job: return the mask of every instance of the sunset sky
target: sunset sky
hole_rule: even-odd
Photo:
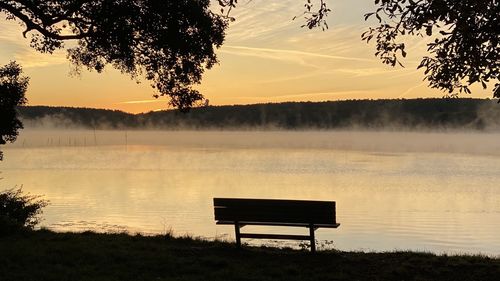
[[[373,1],[361,0],[328,0],[332,11],[328,18],[329,29],[325,31],[300,28],[304,21],[300,19],[292,21],[293,17],[302,13],[304,0],[290,0],[274,1],[254,0],[241,2],[232,13],[236,20],[227,31],[227,38],[223,47],[217,51],[221,63],[205,73],[202,83],[198,87],[212,105],[261,103],[291,101],[316,101],[373,98],[395,98],[440,97],[444,94],[437,90],[427,88],[427,83],[422,80],[424,72],[415,69],[425,51],[425,41],[420,38],[410,38],[406,41],[409,55],[404,61],[405,67],[392,68],[383,64],[373,56],[374,46],[361,41],[360,36],[373,21],[365,23],[362,15],[373,10]],[[135,113],[168,108],[166,98],[152,99],[154,92],[147,82],[138,84],[110,67],[102,74],[86,72],[76,78],[70,75],[71,68],[65,57],[65,51],[59,51],[52,55],[40,54],[29,48],[29,41],[21,36],[23,29],[18,23],[2,20],[2,30],[0,34],[0,65],[15,59],[22,64],[31,81],[28,95],[29,105],[43,105],[89,107],[117,109]],[[473,87],[473,97],[491,97],[491,91]]]

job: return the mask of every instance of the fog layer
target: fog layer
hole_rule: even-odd
[[[6,150],[11,148],[36,147],[58,147],[69,146],[82,147],[114,145],[123,146],[130,150],[136,147],[148,147],[152,149],[156,146],[181,147],[190,147],[200,149],[264,149],[268,148],[291,149],[355,150],[391,153],[409,152],[454,153],[500,155],[500,133],[458,132],[404,132],[344,131],[163,131],[75,130],[43,130],[27,129],[22,131],[17,141],[6,146]]]

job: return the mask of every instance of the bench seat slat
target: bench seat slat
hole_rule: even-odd
[[[260,222],[242,221],[238,221],[239,224],[243,226],[244,225],[265,226],[281,226],[300,227],[310,227],[310,223],[292,223],[270,222]],[[333,224],[313,224],[314,227],[323,228],[337,228],[341,225],[339,223],[335,223]],[[235,221],[217,221],[216,224],[221,225],[233,225],[237,222]]]
[[[297,213],[306,210],[307,212],[322,213],[324,212],[329,213],[334,213],[334,207],[333,203],[328,205],[310,206],[311,207],[301,206],[294,206],[296,205],[288,206],[215,206],[214,209],[223,210],[231,210],[237,212],[273,212],[278,210],[285,211],[293,213]]]
[[[214,198],[214,206],[235,207],[240,208],[249,206],[255,208],[263,208],[267,207],[274,208],[289,207],[314,208],[320,206],[330,206],[336,202],[331,201],[321,201],[299,200],[294,200],[272,199],[253,199],[231,198]]]
[[[216,213],[215,219],[223,221],[242,221],[265,222],[272,222],[295,223],[332,224],[336,223],[335,218],[331,216],[327,216],[319,214],[318,215],[312,214],[276,214],[278,213],[270,214],[264,214],[260,213],[254,214],[224,214]]]

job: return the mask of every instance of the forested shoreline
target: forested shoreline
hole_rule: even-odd
[[[430,99],[369,100],[356,100],[317,102],[294,102],[240,105],[210,106],[191,109],[188,113],[171,110],[134,114],[116,110],[84,108],[37,106],[19,107],[20,116],[27,128],[40,127],[61,128],[108,129],[262,129],[288,129],[293,130],[316,129],[407,129],[412,130],[441,129],[500,130],[500,106],[496,100],[484,99]]]

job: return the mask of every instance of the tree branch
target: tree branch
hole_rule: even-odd
[[[26,25],[26,30],[22,33],[25,38],[27,33],[33,30],[37,31],[46,37],[57,40],[76,40],[84,38],[90,35],[88,33],[84,33],[67,35],[63,35],[56,33],[50,31],[45,28],[39,24],[30,19],[27,15],[23,14],[19,9],[3,2],[0,2],[0,9],[5,10],[13,15],[20,20]],[[69,21],[71,19],[65,19]]]

